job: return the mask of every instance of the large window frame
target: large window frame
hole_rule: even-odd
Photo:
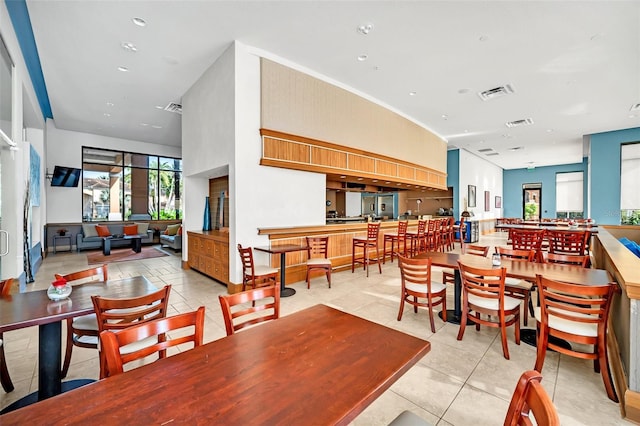
[[[179,158],[89,147],[82,147],[82,188],[83,222],[101,222],[131,220],[182,220],[181,194],[183,193],[182,162]]]
[[[638,190],[637,184],[640,179],[640,141],[621,145],[620,198],[621,224],[626,225],[640,225],[640,194]]]

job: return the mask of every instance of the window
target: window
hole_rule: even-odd
[[[181,196],[183,189],[181,166],[181,159],[84,147],[83,152],[83,221],[117,221],[128,220],[133,215],[148,215],[155,220],[182,219]]]
[[[620,184],[621,192],[621,223],[625,224],[640,225],[640,191],[638,191],[637,185],[640,180],[640,143],[626,144],[621,146],[621,180]]]
[[[583,172],[569,172],[565,173],[556,173],[556,217],[566,219],[579,219],[584,218],[583,201],[584,186],[583,185]]]

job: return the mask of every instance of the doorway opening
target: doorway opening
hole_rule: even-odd
[[[542,187],[542,183],[537,183],[533,184],[523,184],[523,194],[522,198],[523,202],[522,209],[524,220],[539,221],[541,216],[541,209]]]

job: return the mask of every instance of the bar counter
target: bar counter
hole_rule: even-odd
[[[366,222],[360,223],[345,223],[310,226],[274,228],[258,228],[258,235],[268,235],[271,246],[290,244],[306,244],[305,236],[329,236],[328,256],[332,262],[334,271],[350,268],[352,251],[352,239],[356,236],[366,236],[367,226]],[[305,280],[306,276],[306,252],[297,252],[288,254],[286,261],[286,278],[287,284]],[[381,221],[379,237],[380,256],[382,257],[384,233],[397,232],[398,221]],[[280,258],[276,255],[271,255],[271,267],[280,268]],[[409,231],[417,229],[418,220],[408,220],[408,227]]]

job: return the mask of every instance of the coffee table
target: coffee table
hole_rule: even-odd
[[[141,241],[142,235],[121,235],[116,236],[102,237],[102,251],[105,256],[111,255],[111,241],[131,240],[131,246],[132,250],[136,253],[140,253],[142,248]]]

